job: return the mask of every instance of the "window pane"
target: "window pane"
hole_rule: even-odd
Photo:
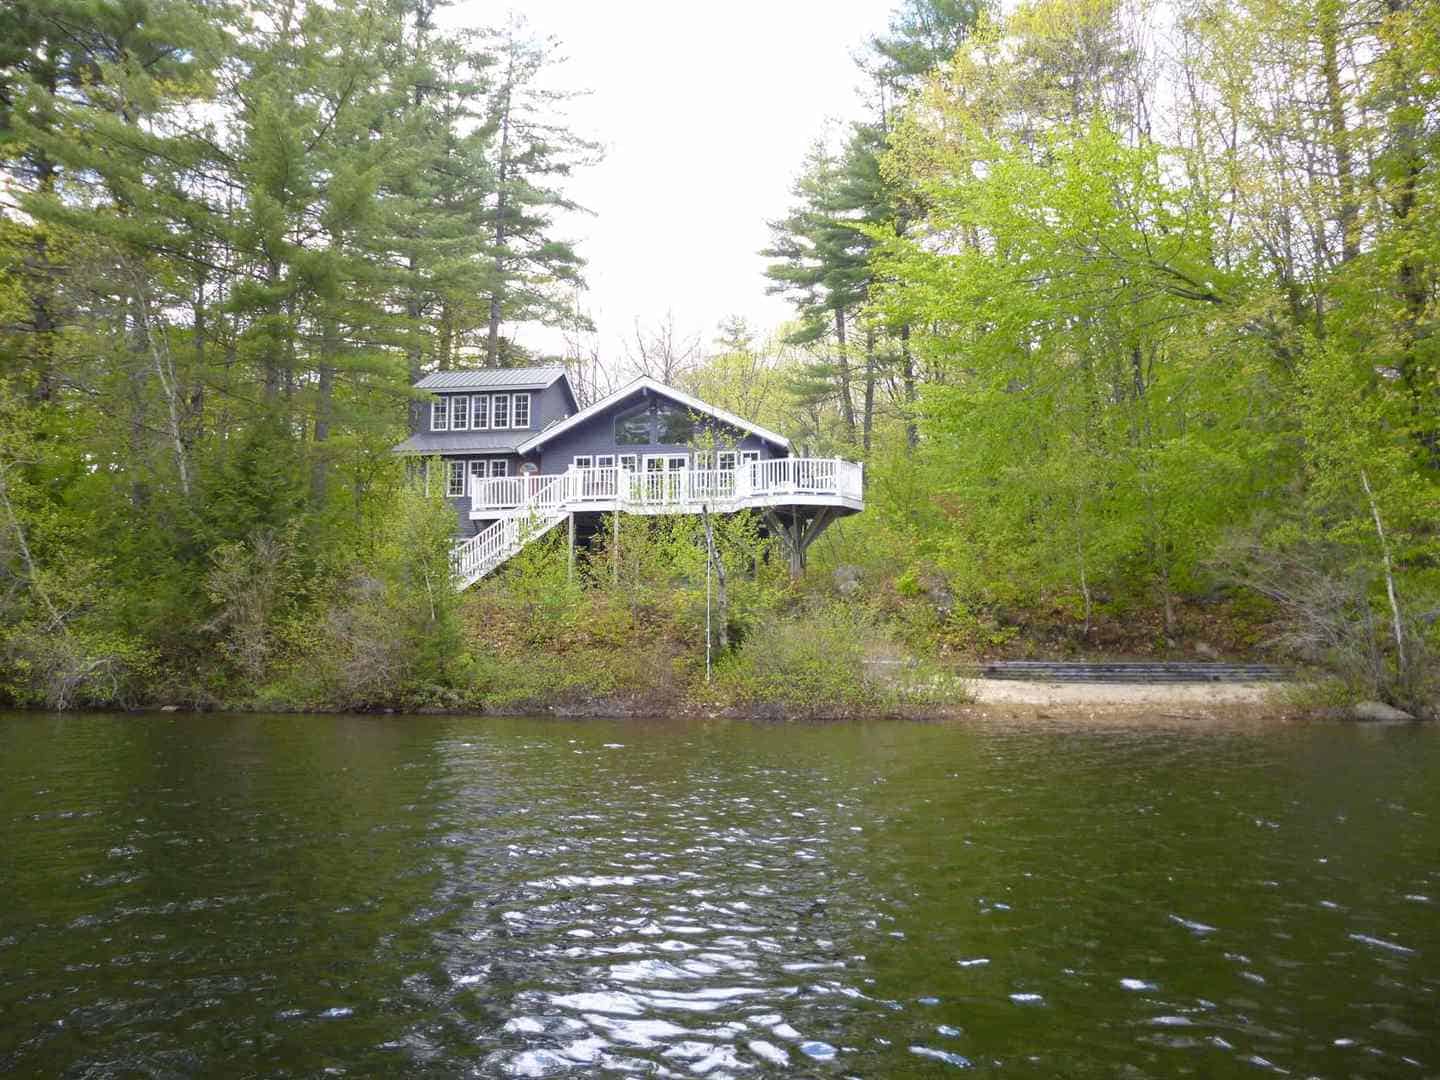
[[[492,428],[505,428],[509,426],[509,395],[498,394],[493,396],[492,403]]]
[[[466,462],[457,460],[447,461],[447,496],[458,497],[465,495],[466,473]]]
[[[638,455],[628,454],[619,455],[619,462],[621,467],[632,472],[638,470]]]
[[[530,424],[530,395],[526,393],[518,393],[513,396],[513,427],[518,428],[528,428]]]
[[[491,459],[490,466],[490,473],[491,477],[506,477],[508,474],[508,461],[505,459]]]
[[[722,450],[717,453],[718,468],[723,471],[733,471],[737,466],[737,453],[732,450]]]
[[[589,455],[579,455],[574,458],[573,463],[576,468],[590,468],[594,466],[593,458]]]
[[[597,455],[595,458],[595,466],[599,468],[613,468],[615,465],[615,459],[614,455]]]
[[[454,397],[451,404],[451,430],[468,430],[470,417],[470,397],[461,395]]]
[[[615,436],[617,444],[626,445],[643,445],[651,442],[651,419],[647,411],[642,410],[617,418],[615,426]]]
[[[432,405],[432,430],[437,431],[449,430],[449,398],[440,395]]]
[[[488,395],[474,395],[473,400],[473,410],[472,425],[474,429],[481,430],[490,428],[490,399]]]
[[[659,414],[659,442],[669,444],[679,444],[688,442],[694,434],[695,423],[687,410],[674,405],[667,404],[660,407]]]

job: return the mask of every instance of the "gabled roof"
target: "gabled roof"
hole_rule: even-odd
[[[563,378],[568,383],[565,367],[557,366],[544,367],[488,368],[434,372],[421,378],[413,387],[418,390],[441,391],[480,391],[493,389],[540,390]]]
[[[789,440],[780,435],[647,376],[641,376],[624,387],[560,422],[553,424],[519,445],[517,449],[520,454],[527,454],[559,435],[574,428],[638,392],[648,390],[677,402],[695,412],[707,414],[724,423],[747,432],[788,451],[790,445]]]

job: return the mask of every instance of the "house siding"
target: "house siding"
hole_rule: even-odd
[[[617,415],[633,408],[639,399],[633,397],[617,403],[586,421],[537,448],[541,473],[559,474],[570,467],[575,456],[595,453],[644,455],[668,453],[693,455],[695,447],[690,444],[657,443],[617,445],[614,434],[614,421]],[[704,431],[715,431],[720,444],[725,447],[758,452],[763,460],[785,455],[784,451],[759,437],[716,421],[705,421],[701,426]]]

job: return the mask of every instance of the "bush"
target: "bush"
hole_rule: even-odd
[[[811,607],[788,617],[773,616],[762,621],[735,652],[721,661],[714,686],[717,695],[729,705],[770,708],[782,716],[825,717],[956,702],[965,699],[960,685],[943,673],[916,665],[902,666],[893,642],[862,609],[839,603]]]

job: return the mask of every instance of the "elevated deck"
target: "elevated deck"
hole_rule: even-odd
[[[735,469],[650,468],[640,472],[622,467],[572,468],[563,474],[474,480],[470,516],[474,520],[494,520],[474,537],[457,544],[452,558],[462,589],[481,579],[570,514],[582,512],[622,512],[643,515],[717,513],[764,510],[792,548],[792,566],[802,559],[805,546],[835,517],[863,510],[863,466],[836,458],[787,458],[745,463]]]

